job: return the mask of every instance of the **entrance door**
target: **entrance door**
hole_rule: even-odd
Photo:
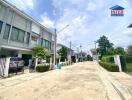
[[[24,60],[25,64],[23,65],[28,66],[29,62],[29,59],[32,59],[32,55],[24,54],[22,54],[22,59]]]

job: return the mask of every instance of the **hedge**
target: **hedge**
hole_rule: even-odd
[[[42,65],[38,65],[36,68],[36,71],[39,72],[45,72],[49,70],[50,66],[48,65],[40,64]]]
[[[108,63],[100,61],[99,63],[102,67],[111,72],[119,72],[119,68],[118,65],[110,63]]]
[[[128,63],[132,63],[132,56],[126,56],[126,62]]]
[[[110,63],[114,63],[114,57],[112,56],[105,56],[107,57],[102,57],[101,61],[104,62]]]

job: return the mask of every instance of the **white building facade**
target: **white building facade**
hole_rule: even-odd
[[[39,23],[23,12],[21,11],[11,4],[5,1],[1,0],[0,1],[0,57],[13,56],[13,57],[16,56],[27,59],[31,58],[32,55],[31,48],[39,46],[43,46],[44,48],[48,49],[51,54],[53,55],[53,48],[54,43],[53,38],[52,40],[53,35],[48,29]]]

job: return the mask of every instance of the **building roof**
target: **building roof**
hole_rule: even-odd
[[[112,7],[109,9],[114,10],[122,10],[126,9],[118,5]]]
[[[30,16],[21,10],[17,8],[17,7],[10,3],[5,0],[0,0],[1,3],[8,7],[9,7],[22,16],[31,21],[43,28],[48,32],[52,34],[54,33],[52,32],[48,29],[48,28],[41,24]]]

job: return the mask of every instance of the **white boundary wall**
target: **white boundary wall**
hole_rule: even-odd
[[[119,67],[119,72],[122,72],[122,69],[121,65],[120,56],[119,55],[115,55],[114,58],[115,65],[116,63]]]
[[[6,57],[8,58],[0,58],[0,76],[7,77],[8,77],[9,69],[10,57]]]

